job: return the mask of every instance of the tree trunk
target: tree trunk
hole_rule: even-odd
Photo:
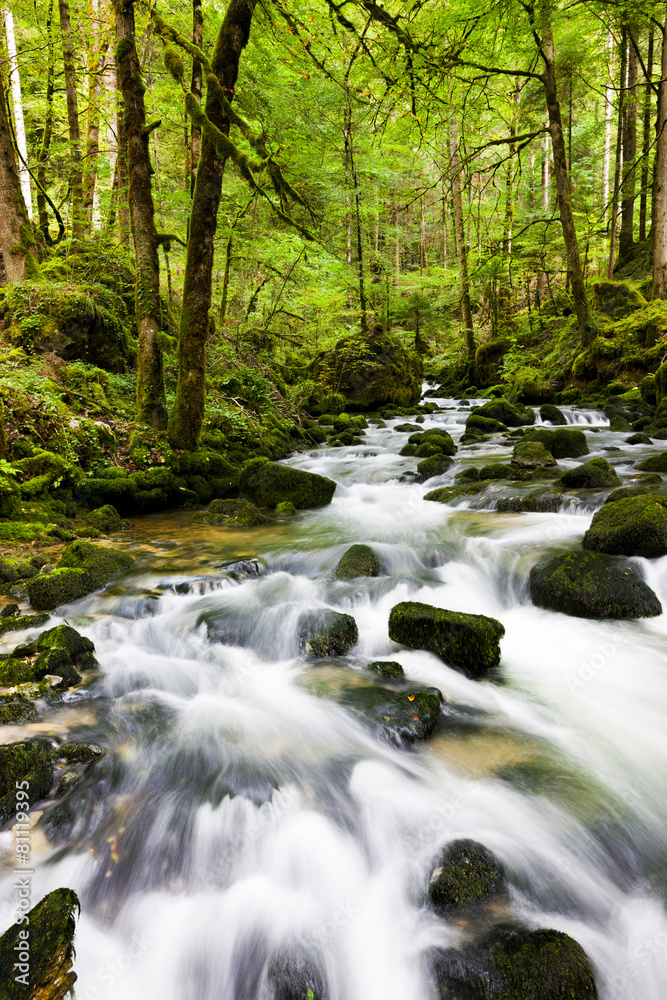
[[[102,36],[102,26],[99,19],[99,0],[91,0],[91,17],[92,33],[88,56],[88,110],[87,133],[82,184],[82,200],[86,223],[86,234],[90,234],[93,227],[93,209],[95,197],[99,151],[100,105],[103,75],[109,40],[106,32]]]
[[[75,240],[81,239],[85,234],[86,224],[83,202],[81,147],[75,65],[75,52],[71,29],[69,4],[68,0],[59,0],[59,10],[62,41],[64,73],[70,147],[70,190],[72,209],[72,235]]]
[[[49,159],[54,120],[53,107],[55,84],[55,62],[52,29],[53,7],[53,0],[49,1],[45,31],[47,37],[48,53],[48,62],[45,101],[44,129],[39,154],[37,170],[37,178],[39,186],[37,193],[37,200],[39,227],[47,244],[50,240],[48,211],[46,199],[43,192],[47,186],[46,169]]]
[[[654,51],[654,26],[652,22],[649,29],[647,60],[646,66],[648,79],[646,80],[644,101],[643,122],[642,159],[640,205],[639,234],[639,239],[642,243],[646,238],[647,205],[648,199],[650,139],[652,82]]]
[[[653,207],[653,291],[656,298],[667,299],[667,6],[663,28],[661,71],[658,104],[655,180]]]
[[[469,285],[468,268],[463,209],[463,204],[461,180],[461,169],[457,137],[453,128],[450,137],[450,163],[452,179],[452,199],[457,258],[459,275],[461,316],[463,328],[466,351],[471,373],[474,369],[475,359],[475,344]]]
[[[553,153],[553,159],[560,217],[574,302],[583,347],[587,346],[596,336],[592,328],[588,303],[569,193],[568,168],[559,102],[557,92],[554,43],[548,7],[544,6],[543,12],[541,51],[545,71],[543,77]]]
[[[176,397],[169,423],[169,437],[174,446],[187,449],[196,448],[202,431],[205,411],[205,375],[206,345],[209,334],[214,244],[225,159],[217,154],[213,139],[204,131],[191,211],[180,324],[178,356],[179,367]],[[217,39],[211,65],[228,100],[233,100],[240,58],[248,41],[253,13],[258,0],[230,0]],[[227,135],[231,125],[213,89],[207,88],[205,111],[210,121]]]
[[[19,283],[26,278],[35,278],[38,273],[38,266],[34,243],[34,234],[22,193],[10,128],[2,76],[0,73],[0,203],[3,207],[0,217],[0,246],[2,250],[6,283],[10,284]]]
[[[621,214],[621,225],[619,239],[619,261],[631,255],[634,245],[634,205],[636,180],[637,126],[638,80],[638,58],[635,46],[632,42],[632,31],[629,32],[627,95],[624,104],[623,141],[623,172]]]
[[[549,138],[549,132],[547,131],[544,136],[544,145],[542,165],[542,207],[545,213],[549,213],[550,203],[549,191],[550,183],[550,161]]]
[[[19,154],[18,170],[21,188],[29,219],[33,218],[30,175],[28,169],[28,156],[18,61],[13,16],[9,9],[5,7],[4,14],[9,64],[9,76],[12,96],[16,143]]]
[[[621,176],[622,143],[623,131],[624,109],[627,70],[627,52],[626,29],[623,25],[620,43],[619,103],[615,161],[614,186],[612,197],[609,256],[607,276],[610,280],[613,276],[618,212],[618,201]]]
[[[605,227],[608,215],[609,185],[610,156],[611,146],[612,106],[613,38],[611,31],[608,36],[609,69],[604,96],[604,135],[602,177],[602,199]]]
[[[158,238],[155,226],[151,181],[152,171],[149,152],[149,131],[146,127],[143,85],[135,40],[133,0],[115,0],[117,45],[116,54],[117,70],[123,97],[123,114],[128,166],[130,219],[135,255],[136,277],[136,312],[139,340],[137,398],[138,418],[157,430],[165,429],[167,415],[160,343],[161,315],[159,293],[159,277]]]
[[[201,129],[192,122],[190,136],[190,154],[189,158],[190,176],[190,193],[193,197],[195,187],[197,166],[199,161],[201,146]],[[202,0],[193,0],[193,31],[192,35],[193,43],[201,49],[203,42],[203,23]],[[198,60],[193,58],[191,82],[191,91],[198,103],[201,104],[202,90],[202,66]]]

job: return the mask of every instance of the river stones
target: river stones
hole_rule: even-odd
[[[270,994],[270,1000],[329,1000],[330,995],[321,960],[301,947],[296,946],[291,949],[273,954],[269,960],[267,972]]]
[[[321,658],[338,655],[343,656],[358,642],[358,630],[354,618],[350,615],[328,609],[306,611],[300,615],[297,625],[297,633],[300,651],[308,658]]]
[[[539,412],[541,419],[554,425],[567,425],[567,419],[559,408],[552,404],[545,404],[540,407]]]
[[[355,544],[348,549],[341,559],[334,573],[334,579],[351,579],[359,577],[376,577],[381,574],[382,568],[379,560],[375,552],[370,546],[363,544]]]
[[[580,457],[589,453],[589,449],[584,432],[575,428],[559,428],[555,430],[542,427],[537,427],[526,432],[524,440],[541,442],[551,453],[555,459],[570,457]]]
[[[448,664],[473,679],[480,679],[501,661],[499,641],[505,633],[504,625],[493,619],[482,615],[466,614],[447,610],[415,602],[404,602],[395,606],[391,611],[389,619],[389,637],[394,641],[414,648],[426,650],[435,654]]]
[[[430,878],[428,889],[428,900],[434,908],[445,912],[483,902],[497,895],[506,885],[500,864],[495,855],[481,844],[470,839],[460,839],[447,844]]]
[[[484,435],[503,432],[507,430],[507,425],[500,421],[489,416],[485,416],[480,412],[474,412],[466,419],[466,434],[463,436],[475,436],[477,432]]]
[[[632,445],[650,445],[653,443],[650,437],[645,432],[637,432],[625,439],[625,443]]]
[[[451,456],[455,454],[457,449],[456,445],[447,431],[439,428],[434,428],[429,430],[412,434],[409,438],[407,444],[399,451],[401,456],[413,456],[425,459],[436,456]]]
[[[395,661],[374,661],[366,665],[366,669],[385,679],[395,679],[404,677],[405,673],[401,664]]]
[[[441,692],[434,688],[408,688],[397,690],[370,685],[343,688],[339,700],[341,705],[349,708],[373,729],[385,736],[393,743],[400,746],[427,739],[433,732],[440,714],[442,698]]]
[[[512,463],[519,468],[534,469],[547,468],[556,464],[556,460],[551,453],[542,442],[535,440],[528,440],[524,437],[514,446],[512,457]]]
[[[23,916],[23,921],[14,923],[0,938],[0,995],[5,1000],[63,1000],[71,991],[77,978],[72,969],[74,954],[75,915],[80,909],[79,899],[73,889],[61,888],[51,892]],[[29,947],[20,948],[29,941]]]
[[[612,466],[604,458],[596,457],[581,465],[567,471],[562,475],[560,480],[561,484],[567,488],[600,488],[620,485],[620,481]]]
[[[661,452],[648,458],[637,464],[636,468],[642,471],[658,473],[667,473],[667,451],[661,451]]]
[[[18,605],[7,605],[0,614],[0,637],[10,631],[17,631],[40,627],[48,621],[50,616],[46,614],[20,615]]]
[[[460,998],[467,1000],[574,1000],[597,1000],[597,991],[593,971],[583,948],[564,932],[543,929],[531,931],[513,928],[499,928],[478,943],[463,948],[433,951],[428,956],[437,997],[441,1000]]]
[[[511,403],[504,398],[490,400],[490,401],[473,409],[472,414],[492,419],[500,422],[508,427],[516,427],[535,424],[535,414],[533,410],[518,404]]]
[[[297,509],[305,509],[321,507],[330,503],[336,489],[336,483],[328,478],[313,473],[272,462],[262,458],[256,458],[246,462],[241,473],[239,488],[241,497],[249,500],[257,506],[275,509],[279,502],[291,501]]]
[[[662,556],[667,553],[667,497],[657,495],[628,497],[603,506],[594,516],[590,527],[583,537],[583,548],[598,552],[631,556],[636,555],[650,558]]]
[[[15,814],[17,801],[17,786],[22,782],[21,788],[27,795],[18,797],[25,802],[26,808],[31,807],[49,795],[53,781],[52,764],[55,756],[53,747],[46,740],[29,740],[0,746],[0,825],[7,823]]]
[[[503,497],[496,502],[495,511],[503,513],[540,512],[558,512],[563,502],[563,495],[554,491],[548,487],[542,487],[531,491],[523,496]]]
[[[482,467],[479,471],[478,478],[483,481],[510,479],[516,471],[511,465],[507,465],[500,463],[492,463]]]
[[[27,583],[28,594],[33,607],[38,611],[49,610],[83,596],[103,586],[114,576],[131,566],[135,560],[130,554],[109,548],[95,545],[89,542],[79,540],[70,544],[64,549],[56,569],[32,578]]]
[[[486,487],[487,483],[480,481],[464,482],[458,485],[447,487],[441,487],[431,491],[424,496],[424,500],[448,504],[454,500],[471,496],[484,491]]]
[[[59,677],[58,689],[65,689],[80,682],[82,678],[78,670],[94,669],[98,664],[94,656],[94,644],[69,626],[62,625],[41,633],[34,641],[22,644],[13,650],[10,657],[0,661],[0,684],[17,684],[29,682],[41,682],[48,676],[54,678],[54,684]]]
[[[213,526],[225,526],[229,527],[242,526],[247,527],[267,524],[271,522],[256,506],[246,499],[225,499],[212,501],[206,511],[198,513],[194,518],[198,521]]]
[[[529,590],[531,599],[537,606],[577,617],[597,619],[629,619],[658,616],[663,612],[659,599],[637,573],[635,565],[627,560],[592,552],[575,551],[558,555],[533,567],[529,576]]]
[[[27,698],[22,695],[17,693],[0,695],[0,725],[17,725],[29,722],[37,721],[39,718],[39,713],[35,704]]]
[[[614,503],[628,498],[642,496],[652,496],[656,492],[650,484],[639,485],[620,487],[609,494],[605,499],[604,504]]]
[[[440,454],[435,454],[420,461],[417,466],[417,471],[419,478],[423,481],[438,476],[442,475],[450,468],[453,463],[452,459],[446,455]]]

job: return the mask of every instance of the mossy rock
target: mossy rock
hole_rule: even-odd
[[[366,669],[384,679],[394,679],[403,678],[405,674],[404,670],[400,663],[393,661],[372,661],[366,665]]]
[[[482,481],[477,481],[449,487],[441,487],[431,491],[424,496],[424,500],[441,503],[448,504],[455,500],[469,497],[484,491],[487,484]]]
[[[625,443],[633,446],[638,445],[652,445],[652,440],[646,433],[638,432],[625,439]]]
[[[70,742],[62,743],[55,752],[57,759],[64,759],[68,764],[81,763],[90,763],[100,759],[105,755],[105,751],[97,745],[93,744],[79,744]]]
[[[491,463],[481,468],[478,473],[479,479],[483,481],[502,480],[510,478],[514,471],[512,467],[501,463]]]
[[[0,686],[12,686],[23,683],[32,682],[35,678],[32,664],[17,658],[12,657],[0,661]]]
[[[27,698],[20,694],[5,694],[0,696],[0,725],[17,725],[37,721],[39,718],[39,713],[35,704]]]
[[[119,512],[111,504],[106,504],[91,511],[84,517],[85,525],[102,534],[107,534],[121,530],[123,525]]]
[[[436,688],[406,688],[399,691],[372,685],[365,686],[355,685],[342,689],[339,703],[349,708],[377,733],[382,735],[398,746],[408,745],[428,738],[434,730],[440,714],[442,694]]]
[[[582,543],[585,549],[616,555],[639,556],[654,558],[667,554],[667,496],[648,496],[628,497],[603,506],[594,516],[590,527],[584,536]]]
[[[301,946],[296,946],[273,954],[268,962],[267,975],[270,992],[270,1000],[330,1000],[330,995],[323,966],[318,956],[310,953]]]
[[[74,955],[75,916],[80,910],[79,899],[73,890],[61,888],[51,892],[27,913],[27,922],[16,922],[0,937],[0,994],[4,1000],[63,1000],[72,990],[78,976],[72,970]],[[30,947],[22,950],[21,946],[28,941]],[[24,954],[28,961],[20,962]]]
[[[196,515],[196,520],[212,526],[245,527],[264,525],[270,523],[270,519],[263,514],[256,506],[245,499],[229,499],[225,500],[216,500],[211,503],[207,510]]]
[[[630,422],[624,416],[614,416],[610,421],[610,430],[616,432],[628,432],[632,430]]]
[[[26,630],[40,627],[48,621],[50,616],[47,614],[35,614],[33,615],[20,615],[4,616],[0,617],[0,636],[12,631]]]
[[[453,949],[431,953],[430,962],[437,1000],[451,1000],[455,997],[470,1000],[598,1000],[594,975],[589,960],[578,942],[562,932],[542,929],[533,931],[499,927],[482,941],[459,950]]]
[[[623,282],[605,281],[597,281],[592,284],[593,308],[597,311],[615,320],[628,317],[634,312],[645,308],[648,304],[645,298],[633,287]]]
[[[476,432],[483,434],[499,433],[507,430],[507,426],[502,422],[479,413],[474,413],[466,419],[466,434],[473,434]]]
[[[54,759],[54,750],[50,743],[44,740],[30,740],[0,745],[0,796],[13,795],[16,789],[16,783],[24,780],[30,775],[44,768],[49,768]]]
[[[427,431],[419,431],[411,435],[408,440],[408,444],[416,445],[418,450],[414,453],[419,457],[427,457],[432,454],[437,453],[450,456],[454,455],[457,450],[456,445],[449,433],[441,429],[431,429]]]
[[[535,420],[535,414],[532,409],[511,403],[506,398],[492,399],[483,405],[474,408],[473,414],[498,421],[509,427],[517,427],[534,424]]]
[[[411,433],[419,432],[421,429],[418,424],[406,423],[401,423],[392,428],[395,432],[407,433]]]
[[[0,473],[0,517],[11,517],[15,516],[19,508],[20,493],[18,483],[14,477],[6,474]]]
[[[552,490],[547,487],[543,487],[532,491],[522,496],[502,497],[496,503],[495,510],[500,513],[521,513],[528,512],[533,513],[558,512],[563,502],[563,495]]]
[[[376,577],[381,574],[382,568],[379,560],[375,552],[370,546],[363,544],[355,544],[348,549],[341,559],[334,573],[334,579],[351,579],[359,577]]]
[[[540,607],[577,617],[597,619],[630,619],[658,616],[662,611],[660,601],[638,574],[635,566],[628,561],[595,552],[575,551],[555,556],[533,567],[529,576],[529,591],[533,603]]]
[[[417,472],[421,480],[424,481],[434,477],[443,475],[453,465],[453,460],[446,455],[440,454],[435,454],[423,459],[417,464]]]
[[[83,541],[76,541],[64,549],[57,568],[50,572],[35,577],[28,582],[28,591],[32,605],[38,611],[49,610],[83,596],[105,585],[112,577],[125,570],[134,563],[134,558],[129,554]]]
[[[655,484],[647,484],[635,485],[620,487],[613,491],[605,499],[604,504],[614,503],[629,498],[641,496],[653,496],[655,493]]]
[[[395,606],[391,611],[389,619],[389,637],[394,641],[413,648],[427,650],[435,654],[448,664],[473,679],[481,679],[500,662],[500,648],[499,641],[506,631],[501,623],[489,617],[450,611],[415,602],[404,602]]]
[[[553,431],[552,442],[550,449],[553,455],[557,460],[562,458],[571,457],[575,458],[588,454],[589,450],[585,434],[581,430],[574,428],[563,428]]]
[[[297,509],[305,509],[321,507],[330,503],[336,489],[336,483],[328,478],[312,473],[259,459],[255,459],[246,463],[242,471],[239,486],[241,496],[258,506],[274,509],[279,502],[291,501]]]
[[[637,464],[636,468],[643,471],[657,473],[667,473],[667,450],[666,450],[650,457]]]
[[[525,437],[518,441],[513,450],[512,459],[512,463],[519,468],[528,469],[536,469],[547,468],[556,464],[556,460],[548,449],[539,441],[525,439]]]
[[[321,658],[346,654],[358,642],[358,629],[354,618],[350,615],[328,609],[303,612],[297,621],[297,633],[300,650],[308,659]]]
[[[451,911],[484,902],[494,897],[505,888],[505,881],[500,863],[494,854],[477,841],[462,839],[448,843],[430,877],[428,891],[429,902],[438,910],[447,913]]]
[[[581,465],[567,471],[561,476],[560,483],[566,488],[600,488],[616,486],[620,486],[620,481],[613,467],[604,459],[600,457],[596,457]]]
[[[558,425],[563,426],[567,424],[567,420],[565,416],[559,408],[553,404],[545,404],[540,407],[539,414],[542,420],[558,426]]]

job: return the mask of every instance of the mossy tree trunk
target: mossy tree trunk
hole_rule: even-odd
[[[0,244],[4,261],[5,279],[8,284],[18,283],[38,272],[38,267],[34,233],[27,211],[21,188],[8,116],[8,111],[2,78],[0,73],[0,203],[2,207],[0,214]]]
[[[667,299],[667,6],[666,4],[663,31],[661,73],[660,79],[658,105],[655,176],[653,207],[653,291],[656,298]]]
[[[627,83],[626,98],[624,103],[623,138],[623,172],[621,210],[621,224],[619,236],[619,260],[622,261],[633,253],[634,241],[634,214],[636,166],[635,161],[637,149],[638,62],[637,50],[633,42],[633,29],[629,28],[628,33],[629,41],[627,63]]]
[[[201,149],[201,128],[192,121],[190,136],[189,166],[190,180],[190,195],[194,194],[197,167]],[[200,49],[203,43],[203,21],[202,0],[193,0],[192,12],[193,16],[193,24],[192,41]],[[201,104],[202,90],[202,66],[199,60],[193,58],[191,80],[191,90],[198,104]]]
[[[100,114],[102,83],[109,40],[107,32],[100,23],[98,0],[93,0],[91,7],[93,15],[91,29],[92,33],[88,56],[88,95],[87,128],[82,187],[83,212],[85,216],[86,234],[90,234],[94,224],[94,212],[99,152]]]
[[[59,0],[59,13],[62,41],[63,61],[70,147],[70,188],[72,211],[72,235],[75,240],[81,239],[85,232],[85,214],[83,210],[83,174],[81,154],[81,142],[75,67],[75,51],[71,28],[70,11],[68,0]]]
[[[124,138],[126,143],[129,190],[130,221],[135,254],[136,278],[136,312],[139,340],[137,397],[138,419],[157,430],[165,429],[167,420],[161,347],[159,341],[161,322],[159,291],[159,241],[155,225],[151,181],[152,170],[149,152],[150,127],[146,126],[143,82],[136,48],[133,0],[114,0],[117,42],[116,56],[117,72],[123,99]]]
[[[652,22],[649,28],[647,57],[646,64],[646,76],[643,115],[643,122],[640,197],[639,241],[643,242],[646,238],[646,228],[649,184],[649,162],[651,147],[650,128],[651,130],[652,82],[654,51],[654,26]]]
[[[44,193],[47,187],[46,168],[49,160],[51,143],[53,131],[53,111],[55,84],[55,62],[52,30],[53,8],[53,0],[51,0],[47,9],[47,18],[45,27],[48,49],[48,65],[45,98],[46,107],[44,115],[43,134],[38,158],[37,175],[38,184],[37,199],[39,226],[46,242],[50,240],[47,202]]]
[[[467,358],[470,366],[470,378],[474,379],[475,354],[476,348],[474,336],[468,269],[467,250],[463,210],[463,197],[461,179],[461,166],[456,133],[452,130],[450,137],[450,162],[452,181],[452,201],[455,239],[459,278],[461,314]]]
[[[192,450],[197,446],[203,426],[205,411],[205,373],[206,347],[210,323],[209,311],[211,305],[214,244],[225,159],[218,154],[209,133],[205,131],[202,138],[190,219],[179,337],[178,359],[179,363],[176,398],[169,422],[169,437],[175,447]],[[233,100],[240,58],[249,38],[251,23],[257,0],[230,0],[217,38],[211,66],[228,100]],[[225,134],[229,133],[230,123],[213,88],[207,87],[205,111],[210,121]]]

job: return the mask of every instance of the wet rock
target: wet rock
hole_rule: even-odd
[[[471,435],[477,432],[484,435],[503,432],[507,430],[507,425],[500,421],[488,416],[484,416],[482,413],[473,411],[466,421],[466,435]]]
[[[585,952],[575,940],[562,932],[542,929],[534,931],[500,928],[479,943],[457,950],[453,949],[431,953],[430,960],[436,995],[441,1000],[597,1000],[597,991],[593,972]]]
[[[20,610],[18,604],[6,604],[0,611],[0,620],[3,619],[18,616]]]
[[[625,439],[625,443],[632,445],[652,445],[652,440],[646,433],[638,432]]]
[[[231,560],[215,565],[221,570],[238,582],[251,578],[256,578],[265,575],[267,571],[265,564],[256,559],[243,559],[241,560]]]
[[[276,513],[283,516],[290,515],[297,513],[296,508],[291,501],[285,501],[279,503],[276,508]]]
[[[36,614],[32,615],[17,615],[9,616],[3,615],[0,619],[0,636],[12,631],[25,630],[40,627],[49,620],[50,615],[46,614]],[[18,605],[8,605],[7,607],[13,607],[18,609]]]
[[[81,541],[75,541],[64,549],[56,569],[37,576],[28,581],[27,587],[32,605],[37,611],[50,610],[62,604],[72,601],[102,587],[117,574],[128,568],[134,563],[134,558],[127,553]]]
[[[0,685],[4,686],[17,685],[23,683],[34,681],[34,674],[32,664],[21,659],[13,657],[0,661]]]
[[[374,729],[381,732],[397,745],[404,745],[427,739],[435,728],[440,713],[442,698],[441,692],[434,688],[408,688],[399,691],[375,686],[355,686],[343,689],[339,702],[362,718]]]
[[[281,502],[291,501],[297,509],[316,508],[330,503],[336,488],[336,483],[325,477],[268,461],[260,458],[251,460],[244,465],[241,475],[240,484],[240,495],[258,506],[273,509]]]
[[[196,514],[195,519],[199,522],[214,526],[248,527],[266,524],[270,523],[269,519],[253,504],[245,499],[227,499],[223,500],[216,500],[211,503],[206,511]]]
[[[457,484],[462,484],[480,481],[481,478],[479,469],[475,467],[469,467],[464,469],[455,476],[455,480]]]
[[[667,450],[665,451],[661,451],[659,454],[653,455],[639,463],[636,467],[639,470],[656,473],[667,473]]]
[[[402,423],[397,425],[393,429],[394,431],[404,433],[412,433],[419,432],[422,430],[418,424],[406,423]]]
[[[17,800],[17,782],[21,785],[20,790],[26,792],[27,798],[19,795],[19,799],[31,807],[49,795],[53,781],[52,762],[55,756],[51,744],[43,740],[35,740],[7,744],[0,746],[0,824],[6,823],[15,815]]]
[[[505,397],[491,400],[481,406],[475,407],[473,414],[499,421],[508,427],[517,427],[534,424],[535,420],[535,414],[533,410],[527,407],[511,403]]]
[[[77,771],[69,770],[62,773],[56,791],[57,798],[66,794],[74,788],[78,783],[80,779],[80,775]]]
[[[496,480],[501,480],[510,478],[515,471],[511,465],[507,465],[500,463],[492,463],[482,467],[479,471],[479,479],[483,481]]]
[[[359,577],[376,577],[381,574],[382,568],[379,560],[375,552],[369,545],[357,544],[352,546],[345,552],[334,573],[334,579],[351,579]]]
[[[321,658],[345,654],[358,642],[358,630],[354,618],[350,615],[328,609],[304,612],[299,618],[297,625],[297,632],[299,644],[302,653],[309,658]]]
[[[72,969],[74,954],[75,914],[80,911],[79,899],[73,890],[61,888],[51,892],[29,911],[27,923],[15,923],[0,937],[0,995],[5,1000],[63,1000],[71,991],[77,978]],[[21,946],[28,940],[30,948],[22,951]],[[29,956],[25,963],[21,963],[22,954]]]
[[[633,619],[661,615],[662,608],[657,596],[638,574],[636,566],[627,560],[591,552],[574,551],[557,555],[533,567],[529,576],[529,589],[531,600],[539,607],[578,617],[596,619]]]
[[[520,468],[527,468],[531,469],[546,468],[555,465],[556,461],[552,454],[540,441],[530,440],[523,438],[514,446],[512,457],[512,463]]]
[[[562,494],[554,492],[547,487],[543,487],[529,492],[523,496],[503,497],[496,502],[495,510],[502,513],[543,512],[558,512],[563,502]]]
[[[103,534],[107,534],[119,531],[123,528],[123,522],[116,508],[109,504],[105,504],[91,511],[85,516],[84,520],[86,525],[94,530]]]
[[[625,417],[618,415],[620,416],[614,416],[610,421],[610,430],[616,432],[628,432],[632,430],[630,422]]]
[[[583,431],[575,428],[562,428],[552,432],[552,441],[550,449],[555,459],[559,459],[569,457],[575,458],[588,454],[589,450],[585,435]]]
[[[99,746],[94,744],[80,744],[68,742],[62,744],[55,752],[58,759],[63,759],[71,764],[78,763],[89,763],[100,759],[105,755],[105,751]]]
[[[372,661],[366,665],[366,669],[385,679],[395,679],[404,677],[405,673],[401,664],[395,661]]]
[[[321,963],[317,958],[299,946],[286,951],[275,953],[269,960],[267,973],[270,992],[270,1000],[329,1000],[330,995]]]
[[[428,493],[424,496],[424,500],[448,504],[454,500],[468,497],[484,491],[487,484],[481,480],[477,482],[471,482],[449,487],[441,487]]]
[[[667,496],[650,496],[628,497],[603,506],[594,516],[590,527],[584,536],[582,544],[585,549],[610,554],[643,556],[649,558],[659,557],[667,553]]]
[[[539,414],[542,420],[546,422],[549,422],[554,425],[567,425],[567,419],[559,408],[552,404],[545,404],[540,407]]]
[[[17,725],[29,722],[37,721],[39,717],[39,713],[35,704],[27,698],[20,694],[6,694],[0,696],[0,725]]]
[[[421,460],[417,466],[417,472],[420,479],[424,481],[434,477],[442,475],[450,468],[453,463],[452,459],[445,455],[436,454]]]
[[[616,502],[620,500],[640,496],[650,496],[656,494],[652,484],[645,485],[636,485],[621,487],[611,492],[605,499],[604,503],[607,504]]]
[[[481,844],[469,839],[460,839],[452,842],[446,846],[443,853],[430,877],[428,895],[429,902],[437,909],[445,912],[483,902],[497,895],[506,885],[500,864],[495,855]]]
[[[560,483],[567,488],[600,488],[620,485],[620,481],[612,466],[601,457],[596,457],[581,465],[566,471],[561,477]]]
[[[443,429],[431,429],[427,431],[412,434],[408,440],[408,444],[416,446],[415,455],[420,458],[429,457],[435,454],[451,456],[455,454],[457,449],[451,435]]]
[[[473,679],[480,679],[501,661],[499,641],[506,631],[501,623],[489,617],[450,611],[415,602],[404,602],[395,606],[391,611],[389,619],[389,636],[393,641],[418,649],[428,650],[456,669]]]

